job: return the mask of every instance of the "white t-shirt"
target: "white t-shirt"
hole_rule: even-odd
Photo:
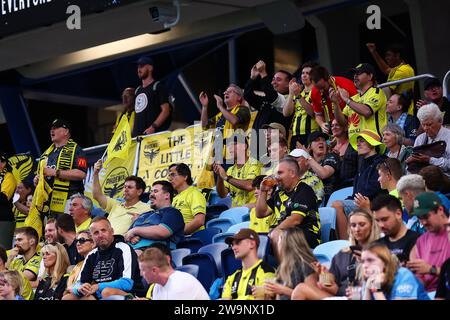
[[[175,271],[175,272],[171,274],[166,284],[162,287],[160,284],[156,284],[153,290],[152,295],[152,300],[211,300],[208,294],[200,282],[194,277],[188,273],[179,271]]]

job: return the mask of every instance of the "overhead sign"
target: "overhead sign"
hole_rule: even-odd
[[[94,13],[98,13],[105,10],[136,2],[132,0],[0,0],[0,37],[11,35],[41,27],[48,26],[52,24],[65,21],[70,16],[66,13],[68,6],[75,5],[80,8],[82,16]]]

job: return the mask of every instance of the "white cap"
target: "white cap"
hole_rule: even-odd
[[[291,151],[289,155],[296,158],[300,157],[304,157],[305,159],[309,159],[311,157],[310,154],[303,149],[295,149]]]

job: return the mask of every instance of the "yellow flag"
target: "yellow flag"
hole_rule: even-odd
[[[118,126],[107,148],[107,158],[104,164],[104,168],[114,158],[126,159],[128,155],[129,148],[131,144],[131,137],[130,126],[127,117],[123,116],[120,121]]]

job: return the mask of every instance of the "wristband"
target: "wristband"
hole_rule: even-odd
[[[350,105],[350,101],[351,103],[352,101],[349,97],[346,101],[346,104],[349,105]]]

